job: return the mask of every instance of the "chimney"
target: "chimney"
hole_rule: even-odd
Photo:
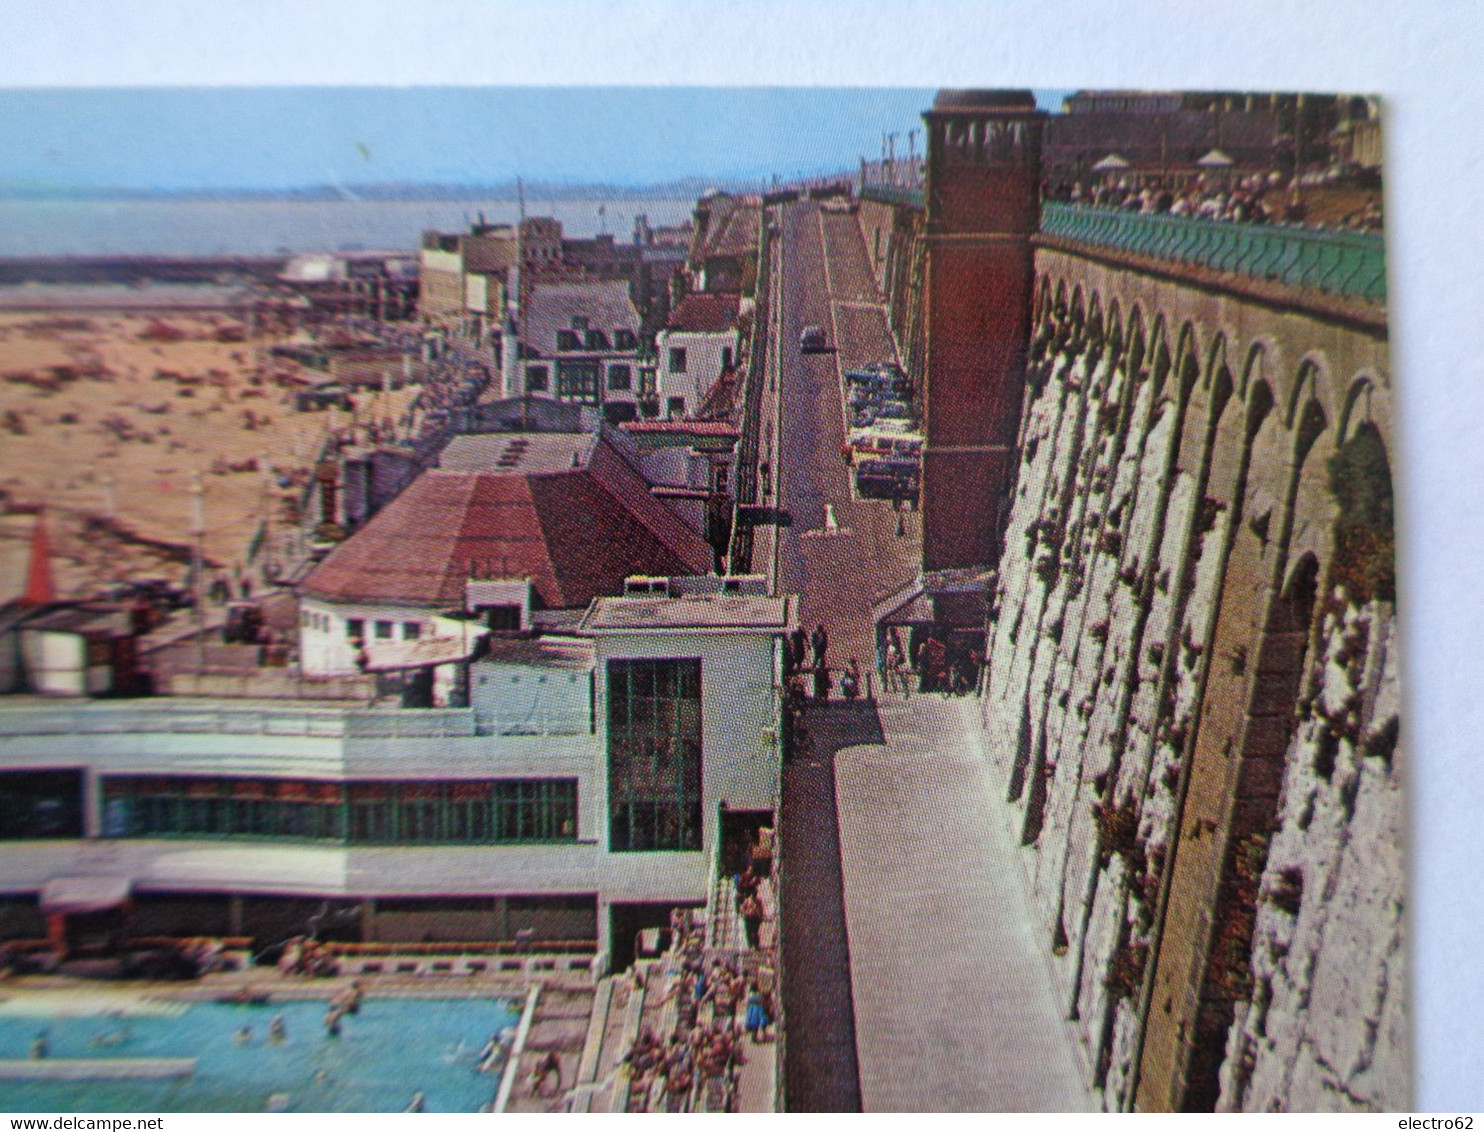
[[[43,510],[38,510],[33,528],[26,590],[21,599],[21,604],[28,606],[41,606],[56,601],[57,597],[51,565],[49,540]]]

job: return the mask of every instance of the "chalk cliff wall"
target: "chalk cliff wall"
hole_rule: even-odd
[[[1408,1104],[1402,832],[1389,464],[1390,411],[1384,321],[1345,321],[1296,301],[1289,308],[1082,256],[1075,249],[1043,247],[1036,256],[1038,294],[1020,439],[1021,462],[992,608],[983,714],[1022,833],[1047,949],[1107,1108],[1342,1109],[1401,1108]]]

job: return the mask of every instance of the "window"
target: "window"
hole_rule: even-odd
[[[585,340],[586,348],[591,351],[606,351],[610,349],[607,337],[601,330],[587,330]]]
[[[607,664],[610,851],[700,850],[701,846],[702,799],[701,663],[700,659],[665,659],[657,660],[613,660]]]
[[[632,350],[637,348],[637,338],[633,331],[623,328],[619,328],[614,330],[614,345],[616,350]]]
[[[526,387],[529,392],[546,392],[549,388],[549,368],[545,365],[529,365],[526,372]]]
[[[365,635],[365,623],[363,619],[347,619],[346,625],[348,639],[355,641],[360,641],[364,639]]]
[[[76,770],[53,771],[25,770],[0,772],[0,839],[82,838],[83,834],[83,774]]]
[[[419,640],[422,634],[422,625],[418,622],[403,622],[403,639],[408,641]]]
[[[557,335],[557,351],[575,351],[581,349],[581,343],[576,332],[569,330],[558,330]]]
[[[493,631],[519,631],[521,627],[522,607],[514,604],[483,606],[482,611],[486,616],[486,626]]]
[[[375,623],[375,634],[377,639],[382,640],[392,640],[394,627],[393,622],[385,620],[377,620]]]
[[[681,397],[672,397],[667,399],[667,407],[668,415],[672,417],[684,417],[686,410],[685,398]]]
[[[632,386],[631,366],[626,365],[613,365],[608,368],[608,390],[613,391],[630,391]]]
[[[670,347],[669,352],[669,372],[674,373],[685,373],[687,369],[687,350],[683,347]]]
[[[557,395],[559,399],[591,404],[601,403],[600,366],[596,361],[578,362],[563,362],[559,365],[557,375]]]

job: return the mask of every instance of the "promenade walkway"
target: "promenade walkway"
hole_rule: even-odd
[[[862,1109],[868,1111],[1083,1111],[1095,1108],[1045,962],[1046,940],[1034,937],[1015,839],[992,800],[991,781],[974,699],[892,695],[878,705],[883,741],[840,748],[834,759],[846,925],[848,930]]]

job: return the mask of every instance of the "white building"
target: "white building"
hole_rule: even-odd
[[[249,935],[258,949],[303,931],[313,915],[339,938],[386,945],[427,940],[482,944],[523,938],[581,955],[627,958],[635,931],[666,922],[670,907],[703,904],[729,814],[771,821],[778,795],[781,640],[797,621],[795,598],[766,596],[762,579],[635,579],[630,595],[596,599],[570,633],[491,639],[487,654],[467,666],[472,707],[456,709],[384,709],[283,701],[150,700],[64,703],[14,696],[0,705],[0,938],[78,938],[92,920],[60,915],[48,895],[67,885],[127,895],[126,935]]]
[[[657,377],[660,411],[666,418],[693,417],[712,387],[723,373],[737,365],[739,342],[738,317],[741,300],[739,295],[722,293],[694,293],[684,297],[671,313],[666,326],[656,337]]]

